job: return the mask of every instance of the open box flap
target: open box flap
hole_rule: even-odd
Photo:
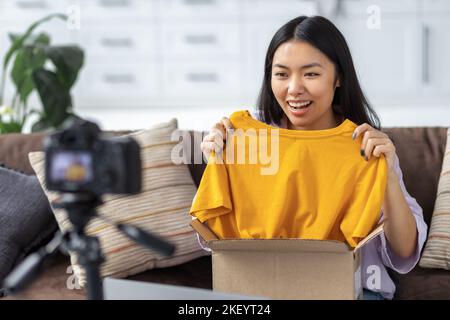
[[[370,241],[379,235],[383,230],[384,226],[384,222],[382,222],[368,235],[362,240],[360,241],[354,249],[354,251],[355,253]]]
[[[207,242],[209,248],[215,251],[221,250],[240,251],[263,251],[286,252],[328,252],[345,253],[352,252],[346,244],[341,241],[309,239],[299,239],[295,238],[287,239],[232,239],[220,240],[206,224],[202,223],[197,219],[193,219],[190,224],[193,229]]]
[[[219,239],[209,227],[205,224],[204,224],[197,219],[196,218],[191,221],[190,226],[199,234],[201,238],[207,242],[214,240],[219,240]]]

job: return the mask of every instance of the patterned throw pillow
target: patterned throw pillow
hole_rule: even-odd
[[[196,189],[188,168],[185,164],[174,164],[171,159],[171,151],[179,141],[172,141],[171,135],[177,128],[177,122],[175,118],[169,122],[158,125],[148,129],[131,134],[139,143],[141,147],[142,169],[142,193],[135,195],[108,195],[103,197],[104,204],[98,207],[97,213],[113,221],[133,224],[162,237],[176,245],[176,251],[172,257],[164,257],[139,245],[120,233],[112,226],[97,218],[93,219],[88,225],[86,230],[88,234],[99,237],[103,253],[106,259],[101,268],[101,273],[103,277],[107,276],[121,278],[142,272],[149,269],[168,267],[184,263],[207,254],[199,245],[196,234],[189,226],[191,219],[188,214]],[[58,197],[57,193],[48,191],[45,186],[44,152],[34,152],[29,154],[30,161],[50,202]],[[85,286],[86,276],[84,271],[77,262],[76,254],[70,253],[73,270],[81,286]],[[64,231],[70,229],[71,225],[64,210],[54,209],[54,213],[60,229]]]
[[[439,181],[436,200],[427,242],[423,254],[419,263],[420,266],[426,268],[438,268],[450,270],[450,128],[447,133],[447,142],[443,162],[442,169]]]

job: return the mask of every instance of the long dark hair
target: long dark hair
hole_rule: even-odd
[[[262,121],[269,124],[274,123],[280,125],[281,120],[283,115],[283,111],[276,99],[271,88],[271,78],[273,58],[276,50],[282,44],[291,40],[298,40],[305,41],[319,50],[323,53],[334,63],[337,74],[340,80],[340,87],[336,88],[332,104],[334,112],[341,115],[359,125],[363,123],[367,123],[375,128],[380,129],[380,121],[377,115],[370,105],[359,84],[350,51],[344,37],[331,21],[321,16],[301,16],[291,20],[284,25],[276,32],[271,41],[268,48],[265,60],[263,84],[258,97],[257,106],[258,111],[262,117]]]

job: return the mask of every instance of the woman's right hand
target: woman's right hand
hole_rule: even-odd
[[[234,128],[230,120],[226,117],[222,117],[222,119],[213,126],[210,131],[208,135],[205,136],[201,144],[201,149],[206,160],[208,159],[212,151],[215,151],[216,154],[221,154],[224,148],[227,136],[227,130],[233,130]]]

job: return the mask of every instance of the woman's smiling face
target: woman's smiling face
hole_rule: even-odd
[[[332,103],[335,90],[340,84],[337,78],[334,64],[320,51],[306,42],[297,40],[291,40],[280,45],[277,49],[274,55],[272,67],[271,84],[272,90],[277,101],[282,108],[288,120],[288,128],[300,130],[318,130],[331,128],[339,125],[339,116],[335,115],[332,108]]]

